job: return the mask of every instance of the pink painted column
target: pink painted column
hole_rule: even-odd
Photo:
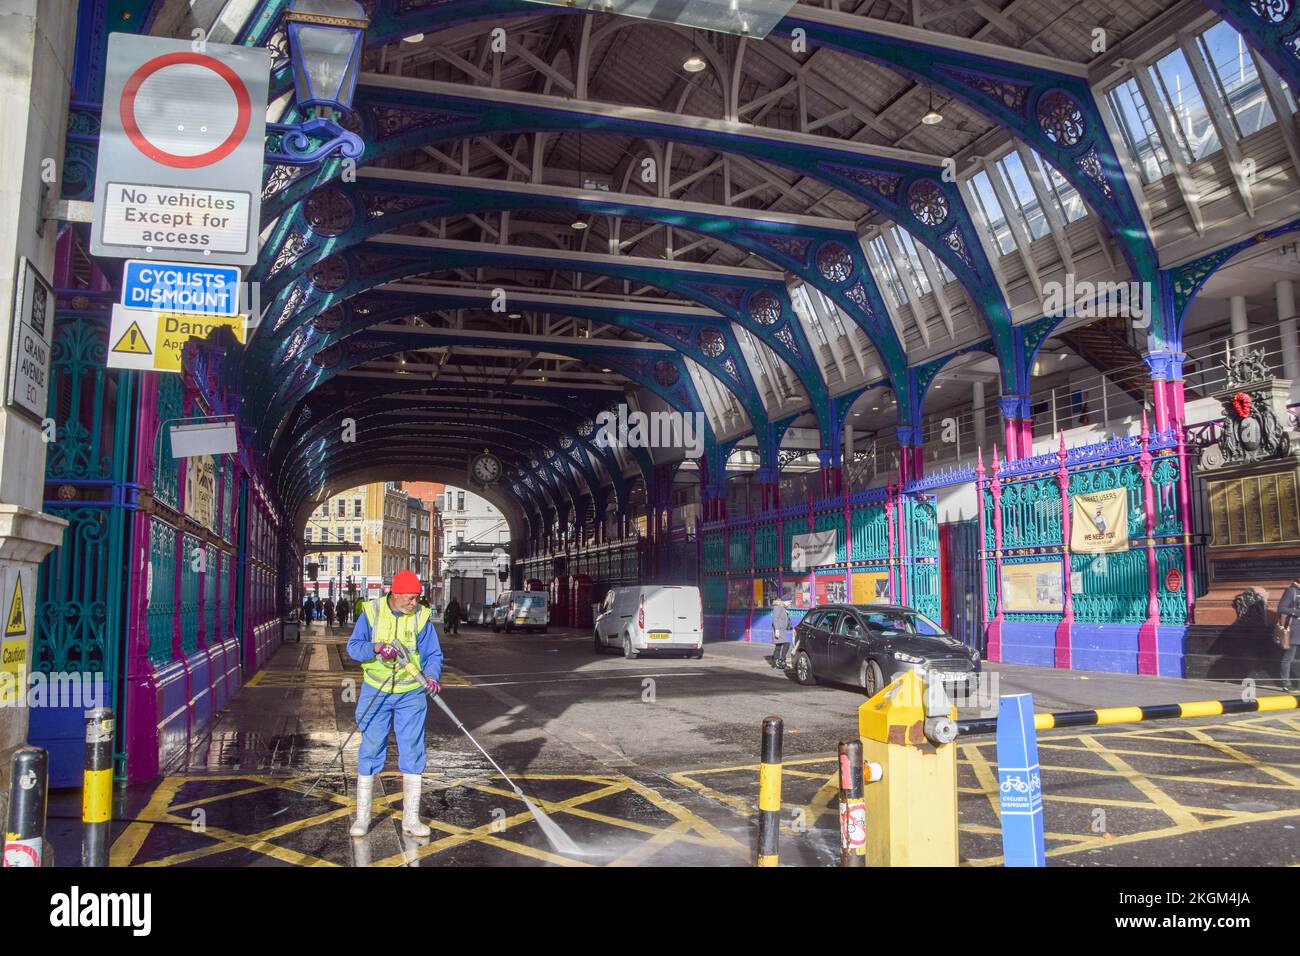
[[[1063,432],[1060,436],[1057,477],[1061,503],[1063,550],[1063,585],[1064,595],[1062,619],[1057,628],[1054,663],[1057,668],[1070,668],[1072,664],[1072,628],[1074,617],[1072,600],[1070,543],[1071,531],[1071,508],[1069,496],[1069,478],[1066,466],[1066,450]]]
[[[986,656],[989,661],[1001,662],[1001,630],[1004,619],[1001,572],[1002,542],[1002,521],[1000,509],[1001,486],[997,446],[994,444],[993,455],[991,488],[993,500],[994,530],[994,589],[996,609],[993,619],[989,624],[986,633]]]
[[[901,600],[896,581],[899,565],[897,554],[894,520],[895,512],[894,485],[887,485],[886,508],[887,520],[889,586],[890,599],[893,603]]]
[[[753,584],[756,574],[755,524],[754,516],[751,514],[746,516],[746,529],[749,547],[749,608],[747,618],[745,640],[752,641],[752,629],[754,610],[754,602],[753,597],[754,593]]]
[[[986,546],[987,537],[987,525],[984,505],[985,471],[982,459],[982,450],[977,447],[977,463],[975,469],[977,488],[977,503],[979,543],[980,596],[981,622],[987,636],[990,622],[988,599],[988,575],[987,564],[988,550]]]
[[[843,517],[845,541],[845,583],[846,599],[849,603],[853,603],[852,581],[852,562],[853,552],[852,529],[850,493],[846,483],[843,489]]]
[[[125,713],[126,750],[128,757],[128,781],[150,780],[158,775],[159,768],[158,722],[160,718],[158,689],[148,654],[150,640],[148,626],[148,580],[150,567],[151,519],[147,513],[139,510],[132,515],[128,596],[128,645],[125,694]],[[157,407],[157,376],[123,371],[121,377],[135,377],[139,422],[132,474],[142,489],[152,489],[154,466],[152,438],[158,428]]]
[[[899,568],[899,586],[900,602],[906,604],[909,598],[908,587],[908,576],[906,572],[909,538],[907,525],[911,512],[906,494],[901,488],[896,489],[897,499],[896,519],[897,523],[897,541]]]
[[[1145,517],[1148,576],[1148,603],[1147,616],[1139,631],[1138,640],[1138,673],[1144,675],[1154,675],[1158,674],[1157,633],[1159,622],[1158,585],[1158,572],[1154,541],[1155,510],[1152,480],[1152,461],[1149,449],[1149,433],[1146,417],[1144,413],[1141,435],[1140,471],[1143,481],[1143,498]]]
[[[1191,515],[1188,464],[1185,439],[1185,431],[1180,418],[1175,423],[1179,472],[1177,494],[1178,492],[1179,510],[1183,531],[1182,535],[1184,564],[1183,583],[1186,595],[1186,621],[1188,625],[1194,623],[1195,593],[1190,522]]]

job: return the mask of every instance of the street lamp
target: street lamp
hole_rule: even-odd
[[[297,101],[300,108],[315,106],[344,111],[349,110],[355,89],[364,37],[368,22],[364,10],[356,0],[292,0],[285,14]]]
[[[268,153],[267,161],[290,165],[309,165],[318,162],[336,150],[349,158],[361,158],[365,145],[359,136],[342,128],[332,116],[332,111],[346,112],[351,109],[368,21],[361,5],[355,0],[292,0],[285,14],[297,105],[304,117],[314,108],[315,115],[297,124],[267,124],[270,131],[281,135],[281,149]],[[324,141],[313,147],[313,139]]]

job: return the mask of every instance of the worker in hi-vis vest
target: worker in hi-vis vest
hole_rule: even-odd
[[[356,705],[362,738],[357,760],[357,818],[349,833],[354,837],[365,836],[369,828],[375,777],[384,767],[390,725],[396,731],[399,755],[398,765],[403,775],[403,831],[414,836],[429,836],[432,830],[418,819],[422,774],[426,761],[424,731],[428,693],[439,693],[443,656],[430,609],[416,604],[422,589],[418,576],[407,569],[395,574],[388,596],[366,601],[347,646],[350,657],[362,663],[364,683]],[[425,676],[417,680],[404,665],[396,645],[400,643],[413,667]]]

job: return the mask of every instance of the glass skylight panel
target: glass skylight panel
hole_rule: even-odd
[[[1193,162],[1220,150],[1221,145],[1204,102],[1182,50],[1177,49],[1164,57],[1149,69],[1153,81],[1165,99],[1165,106],[1174,121],[1174,126],[1181,140],[1180,144]]]
[[[1137,161],[1143,182],[1149,184],[1172,172],[1172,166],[1160,139],[1149,109],[1136,81],[1131,78],[1111,89],[1108,96],[1112,110],[1119,121],[1120,129],[1130,153]]]
[[[909,302],[906,292],[895,268],[882,236],[876,235],[868,245],[875,258],[878,269],[886,278],[886,284],[898,305],[905,305]]]
[[[1067,223],[1071,223],[1087,215],[1087,207],[1075,188],[1049,163],[1044,162],[1036,151],[1029,150],[1034,162],[1044,182],[1051,201]]]
[[[1012,198],[1019,208],[1019,212],[1032,240],[1040,238],[1047,234],[1048,228],[1043,210],[1033,189],[1018,153],[1012,151],[997,161],[997,167],[1002,174]]]
[[[1016,244],[998,199],[986,172],[982,170],[970,177],[977,208],[989,233],[995,241],[1000,253],[1005,255],[1015,250]]]
[[[914,285],[920,295],[928,294],[933,291],[925,272],[917,248],[911,235],[906,230],[894,228],[892,233],[904,254],[904,260],[907,265]]]
[[[820,322],[816,316],[806,286],[801,283],[793,287],[791,291],[792,306],[800,318],[806,329],[811,329],[819,340],[822,345],[827,345],[828,341]]]
[[[1239,136],[1247,136],[1274,123],[1275,119],[1251,54],[1242,37],[1224,20],[1198,36],[1199,47],[1211,69],[1211,74],[1219,86],[1219,92],[1229,106]]]

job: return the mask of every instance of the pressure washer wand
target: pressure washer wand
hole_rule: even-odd
[[[446,703],[441,699],[440,695],[426,689],[427,694],[452,722],[474,745],[506,782],[525,805],[549,842],[558,853],[573,856],[585,856],[590,854],[573,841],[561,827],[538,806],[526,796],[522,790],[477,741]],[[400,664],[400,672],[424,682],[424,675],[411,662],[405,650],[397,644]]]

